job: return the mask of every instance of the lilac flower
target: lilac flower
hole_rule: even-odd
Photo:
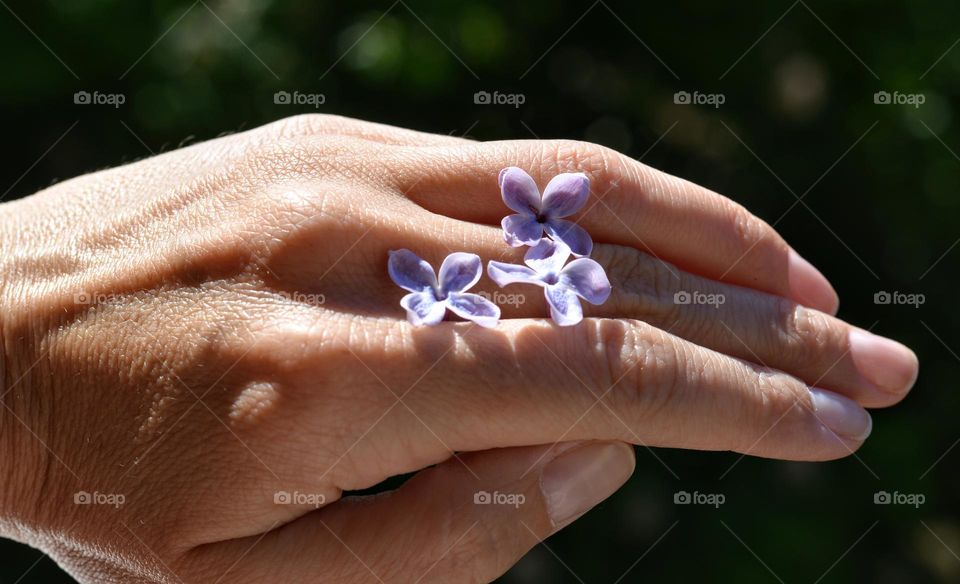
[[[459,252],[448,255],[442,263],[439,274],[439,282],[431,265],[406,249],[389,251],[388,270],[391,278],[399,286],[411,292],[401,299],[400,304],[407,312],[408,319],[412,324],[432,326],[442,321],[448,308],[459,316],[485,327],[495,327],[500,316],[500,308],[480,295],[464,292],[477,283],[481,275],[482,265],[480,258],[474,254]]]
[[[550,306],[552,319],[560,326],[567,326],[579,323],[584,317],[579,297],[595,305],[603,304],[610,296],[611,286],[603,268],[594,260],[587,258],[576,259],[564,266],[571,252],[563,243],[543,239],[527,252],[524,259],[526,266],[490,261],[488,265],[488,275],[501,287],[513,283],[528,283],[543,287],[546,299]]]
[[[589,180],[584,173],[566,173],[557,175],[547,184],[542,197],[533,179],[522,169],[515,167],[502,169],[498,179],[505,204],[516,213],[502,219],[505,241],[514,248],[523,245],[533,246],[539,242],[545,231],[554,241],[561,241],[577,256],[588,256],[592,249],[592,241],[588,233],[576,223],[562,219],[580,210],[589,195]]]

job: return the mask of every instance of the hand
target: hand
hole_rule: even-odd
[[[571,141],[472,142],[333,117],[308,115],[61,183],[31,197],[0,207],[3,368],[0,419],[0,531],[48,552],[81,581],[248,582],[279,581],[488,581],[503,573],[532,546],[578,517],[621,485],[633,470],[632,444],[741,452],[784,459],[821,460],[844,456],[858,448],[871,429],[866,407],[890,406],[904,396],[916,376],[917,362],[910,350],[831,317],[838,301],[828,282],[764,223],[727,199],[597,146]],[[499,290],[485,277],[474,291],[524,293],[524,304],[502,306],[504,320],[492,331],[462,321],[414,329],[397,303],[403,294],[386,276],[387,251],[408,247],[436,267],[450,251],[471,251],[486,260],[520,261],[523,251],[505,246],[498,223],[507,212],[497,189],[497,171],[512,164],[528,170],[541,187],[557,172],[583,171],[591,178],[592,196],[578,218],[597,243],[592,257],[607,269],[613,288],[612,298],[575,327],[552,326],[539,290]],[[389,495],[340,498],[341,494],[431,466]],[[724,302],[677,304],[677,293],[713,295]]]

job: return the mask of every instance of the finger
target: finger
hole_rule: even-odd
[[[505,320],[495,331],[470,330],[469,341],[463,337],[470,355],[441,359],[405,401],[414,410],[437,420],[423,419],[436,432],[448,427],[454,437],[462,430],[467,435],[472,425],[478,435],[495,441],[491,446],[532,443],[559,438],[568,430],[574,438],[616,439],[651,445],[712,450],[734,450],[767,457],[807,460],[831,459],[848,455],[870,434],[870,416],[852,400],[821,389],[811,388],[793,376],[711,351],[638,321],[588,320],[576,327],[557,327],[543,321]],[[443,329],[410,331],[411,347],[425,353],[444,345]],[[374,371],[402,357],[390,351],[387,363],[373,361],[375,354],[357,354]],[[457,428],[443,422],[445,412],[438,404],[455,407]],[[505,432],[502,437],[490,435],[490,421]],[[452,450],[467,450],[462,443],[445,441]],[[415,358],[415,350],[400,354],[409,361]]]
[[[605,268],[613,289],[610,297],[601,307],[582,302],[587,316],[639,319],[705,347],[795,375],[807,383],[842,393],[868,407],[888,406],[901,400],[913,385],[918,369],[916,356],[905,346],[855,327],[833,317],[778,296],[697,276],[633,248],[613,245],[597,245],[591,256]],[[435,267],[453,250],[471,250],[483,258],[522,264],[524,250],[503,246],[499,229],[420,213],[414,229],[407,228],[402,240],[392,245],[415,249]],[[484,277],[473,290],[500,305],[503,318],[548,317],[549,310],[540,287],[518,285],[501,288]],[[386,287],[365,287],[365,291],[393,310],[398,292],[388,282]],[[374,261],[369,267],[371,280],[383,268]],[[370,257],[382,256],[386,251],[369,251]]]
[[[286,581],[291,582],[490,582],[505,572],[532,547],[570,523],[616,491],[632,473],[634,466],[633,448],[617,442],[588,442],[476,452],[420,472],[396,491],[374,497],[349,497],[266,534],[208,546],[197,551],[192,560],[236,582]]]
[[[609,149],[586,143],[567,141],[509,141],[423,149],[414,154],[399,156],[409,169],[399,187],[414,200],[431,211],[464,220],[495,225],[510,212],[502,202],[497,182],[498,171],[507,166],[518,166],[529,172],[542,189],[554,175],[566,172],[585,172],[591,180],[591,193],[582,211],[573,217],[596,241],[637,247],[693,273],[791,298],[804,305],[835,314],[838,300],[828,280],[792,249],[771,227],[738,204],[707,189],[656,170]]]
[[[300,480],[323,480],[344,491],[366,488],[392,476],[434,464],[455,452],[583,439],[620,440],[642,445],[710,450],[732,450],[752,455],[793,460],[828,460],[850,455],[868,437],[872,423],[866,411],[846,397],[808,386],[797,378],[702,348],[638,321],[589,319],[574,327],[557,327],[541,320],[511,319],[488,331],[467,323],[443,323],[436,327],[416,328],[401,320],[352,315],[339,321],[326,317],[313,323],[302,314],[289,315],[286,310],[257,342],[258,370],[275,371],[273,409],[264,417],[264,436],[243,436],[266,461],[290,458],[290,452],[308,453],[277,471],[284,478],[289,473]],[[297,433],[271,443],[269,418]],[[317,425],[321,412],[339,412],[337,419]],[[331,441],[334,430],[340,441]]]

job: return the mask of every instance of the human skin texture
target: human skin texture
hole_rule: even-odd
[[[903,398],[917,376],[917,359],[908,348],[835,319],[838,299],[827,280],[765,223],[729,199],[593,144],[560,140],[477,142],[316,114],[294,118],[70,180],[0,207],[0,380],[0,534],[45,550],[81,582],[486,582],[505,572],[530,548],[580,516],[624,484],[634,468],[632,445],[734,451],[779,459],[816,461],[843,457],[858,449],[871,430],[867,408],[890,406]],[[413,327],[398,302],[405,293],[387,277],[388,251],[408,248],[435,267],[454,250],[475,253],[484,261],[522,263],[524,249],[506,246],[499,221],[508,213],[496,183],[500,169],[522,167],[541,188],[559,172],[585,172],[591,183],[590,199],[573,218],[596,242],[591,256],[606,270],[613,290],[607,303],[585,306],[585,320],[573,327],[552,324],[539,287],[500,289],[485,276],[470,292],[523,294],[524,301],[501,305],[502,321],[492,330],[450,318],[434,327]],[[367,497],[341,497],[402,473],[418,473],[395,491]],[[722,303],[678,302],[683,293],[724,299]]]

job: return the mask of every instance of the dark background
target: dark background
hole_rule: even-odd
[[[262,0],[146,1],[94,0],[2,1],[0,9],[0,92],[4,155],[0,170],[0,191],[7,200],[27,195],[56,181],[302,112],[320,111],[478,139],[565,137],[600,142],[737,199],[775,227],[833,281],[841,297],[840,317],[913,346],[921,360],[921,379],[904,404],[874,414],[874,434],[854,458],[819,464],[768,461],[731,454],[639,449],[637,473],[623,490],[588,516],[536,548],[504,578],[505,582],[725,582],[960,582],[960,527],[956,505],[960,458],[956,377],[960,337],[956,327],[960,150],[957,108],[960,65],[960,3],[945,1],[856,1],[633,2],[509,1],[293,2]],[[0,543],[0,582],[69,582],[49,559],[11,542]],[[674,505],[675,491],[723,494],[721,507]],[[873,504],[876,491],[922,494],[926,500],[920,507]],[[275,91],[324,94],[319,108],[274,103]],[[875,304],[874,295],[881,291],[924,294],[922,306]],[[123,106],[74,104],[77,91],[124,94]],[[674,104],[675,91],[724,95],[721,106]],[[522,106],[474,103],[477,91],[524,94]],[[923,95],[923,105],[874,103],[877,91]]]

